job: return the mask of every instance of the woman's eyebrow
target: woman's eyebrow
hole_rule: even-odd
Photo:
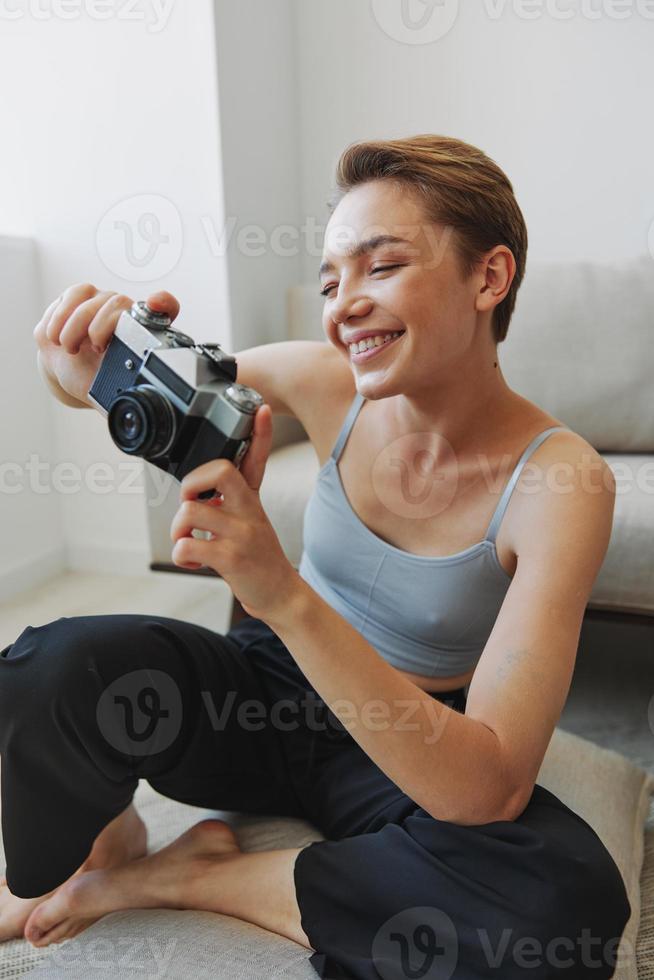
[[[355,244],[345,253],[348,258],[357,258],[373,251],[380,246],[388,244],[412,244],[407,240],[394,236],[385,234],[381,234]],[[328,271],[334,270],[334,264],[328,261],[323,261],[320,266],[318,276]]]

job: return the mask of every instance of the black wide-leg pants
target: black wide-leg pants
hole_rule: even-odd
[[[475,980],[492,976],[504,980],[560,978],[604,980],[614,974],[618,942],[631,911],[620,871],[595,831],[553,794],[538,784],[519,819],[466,827],[435,819],[410,799],[373,763],[314,690],[280,639],[266,624],[249,616],[224,635],[173,618],[145,615],[64,617],[42,627],[27,627],[12,645],[0,652],[0,740],[3,836],[7,860],[6,879],[12,894],[26,898],[44,894],[66,880],[85,860],[98,833],[129,804],[141,777],[168,798],[205,808],[304,817],[327,838],[300,850],[293,870],[302,926],[314,950],[309,960],[321,978],[361,980]],[[465,693],[461,690],[433,695],[457,711],[465,711]]]

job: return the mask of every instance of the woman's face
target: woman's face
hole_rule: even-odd
[[[320,276],[321,290],[325,296],[323,328],[328,339],[349,363],[362,395],[375,398],[432,387],[439,374],[446,377],[465,357],[475,338],[477,319],[474,298],[479,286],[479,276],[463,280],[458,266],[451,229],[426,220],[419,200],[411,191],[389,181],[372,181],[350,190],[339,203],[327,224]],[[365,336],[387,339],[382,345],[363,353],[353,353],[348,344]],[[394,331],[402,333],[397,339],[388,339]]]

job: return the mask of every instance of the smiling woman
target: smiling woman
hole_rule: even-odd
[[[336,190],[328,205],[333,210],[352,189],[377,180],[385,181],[386,188],[393,182],[405,192],[410,191],[422,204],[419,223],[400,229],[405,238],[386,234],[373,236],[369,246],[410,244],[420,233],[427,238],[430,250],[428,268],[436,268],[442,256],[442,250],[451,239],[456,251],[462,277],[466,278],[477,268],[487,252],[500,242],[507,246],[515,266],[506,294],[496,306],[493,316],[493,333],[496,343],[502,342],[506,337],[518,290],[524,277],[528,239],[525,222],[506,174],[482,150],[461,141],[429,134],[405,139],[353,144],[341,155],[336,172]],[[352,253],[353,258],[370,249],[360,244]],[[446,234],[439,234],[434,226],[440,226]]]
[[[320,976],[368,980],[407,973],[406,951],[436,935],[457,975],[523,980],[522,943],[541,949],[543,980],[573,969],[575,980],[610,980],[617,943],[631,912],[618,867],[591,826],[535,781],[570,683],[584,608],[608,544],[615,495],[610,479],[588,489],[586,465],[603,461],[581,437],[509,388],[498,365],[497,346],[505,338],[525,264],[527,233],[508,178],[480,149],[437,135],[350,146],[340,162],[320,273],[327,344],[287,343],[240,354],[247,383],[268,374],[271,406],[257,413],[254,442],[239,473],[227,460],[213,460],[187,475],[171,531],[177,564],[203,562],[220,573],[251,613],[224,636],[174,619],[148,616],[74,617],[25,631],[0,656],[0,741],[8,889],[32,903],[11,913],[40,946],[74,934],[108,911],[145,906],[206,909],[246,919],[305,945]],[[203,821],[163,851],[124,862],[123,822],[134,828],[131,797],[140,777],[172,799],[212,808],[305,816],[326,838],[301,849],[244,854],[221,821]],[[289,564],[257,494],[271,443],[271,409],[296,413],[324,462],[305,513],[304,551],[298,571]],[[88,339],[105,344],[126,297],[112,297],[85,283],[48,309],[35,335],[69,393],[85,394],[73,365]],[[256,730],[232,713],[217,731],[201,708],[205,693],[259,709]],[[565,463],[570,486],[545,479],[525,493],[526,462],[545,474]],[[280,721],[279,706],[307,709],[299,725]],[[199,502],[198,493],[214,487],[224,494],[219,507]],[[582,939],[589,934],[602,951],[589,960]],[[160,294],[161,308],[180,311],[174,296]],[[545,952],[564,940],[566,960]],[[193,541],[192,529],[210,531],[211,541]],[[55,832],[57,853],[38,848]],[[145,739],[131,722],[146,714]]]

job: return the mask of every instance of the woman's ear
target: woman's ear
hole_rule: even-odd
[[[491,311],[506,297],[516,272],[516,265],[514,257],[510,249],[503,245],[497,245],[486,256],[481,266],[481,282],[475,301],[475,310],[482,312]]]

